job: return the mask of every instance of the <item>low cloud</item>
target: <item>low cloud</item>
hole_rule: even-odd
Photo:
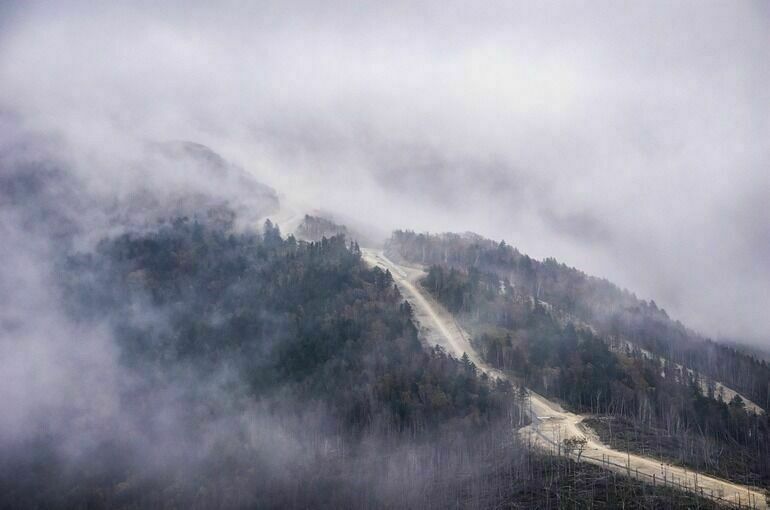
[[[177,139],[201,141],[303,207],[327,209],[340,218],[365,218],[380,232],[401,228],[479,232],[508,242],[537,257],[551,256],[612,280],[664,306],[674,316],[710,335],[735,335],[767,347],[770,325],[765,309],[770,294],[767,203],[770,199],[766,168],[770,150],[770,50],[765,40],[770,11],[764,1],[735,4],[648,2],[632,6],[600,1],[589,6],[500,2],[472,9],[460,3],[323,4],[304,2],[224,3],[217,6],[185,2],[99,6],[76,2],[13,2],[4,7],[0,48],[0,109],[26,131],[50,138],[87,183],[108,193],[131,187],[146,170],[128,164],[146,144]]]

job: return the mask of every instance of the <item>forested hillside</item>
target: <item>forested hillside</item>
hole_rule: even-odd
[[[615,422],[596,422],[606,440],[622,448],[614,436],[621,433],[627,447],[739,481],[766,485],[770,479],[770,424],[766,415],[747,412],[740,397],[725,402],[710,380],[701,381],[702,375],[679,370],[675,365],[627,348],[628,341],[669,360],[675,360],[743,390],[756,402],[765,402],[770,371],[766,363],[706,340],[671,319],[652,302],[645,302],[607,282],[582,273],[550,259],[540,263],[506,245],[470,235],[428,235],[396,231],[388,246],[390,256],[431,266],[421,284],[458,317],[473,334],[476,347],[486,361],[517,376],[526,386],[562,401],[575,411],[615,417]],[[615,423],[614,435],[610,426],[599,427],[604,423]],[[646,440],[629,441],[631,436]]]
[[[123,365],[137,382],[121,404],[145,412],[150,391],[178,391],[180,441],[206,441],[213,423],[226,422],[239,434],[232,417],[251,402],[279,422],[285,420],[287,431],[306,425],[310,449],[357,450],[361,438],[396,444],[400,441],[426,442],[442,430],[468,436],[501,419],[518,421],[518,409],[511,406],[508,387],[479,379],[472,368],[438,350],[424,350],[417,337],[408,306],[403,303],[388,274],[363,266],[358,249],[340,236],[314,243],[297,242],[292,236],[284,240],[269,220],[262,235],[251,233],[235,234],[220,224],[179,218],[148,232],[104,239],[93,253],[77,253],[60,260],[62,284],[71,315],[81,321],[108,321],[114,332]],[[100,473],[90,490],[29,493],[7,481],[14,464],[5,461],[2,500],[14,506],[83,504],[96,498],[112,504],[121,501],[141,505],[164,495],[144,492],[153,487],[133,486],[131,465],[122,472]],[[240,487],[240,496],[279,506],[282,501],[267,489],[274,481],[253,479],[255,470],[269,469],[258,457],[270,453],[236,442],[228,447],[245,448],[246,452],[229,452],[222,458],[234,479],[249,479],[255,488]],[[198,480],[219,504],[234,496],[215,479]],[[41,490],[51,482],[59,482],[55,468],[29,483]],[[124,443],[117,438],[92,453],[101,457]],[[322,504],[330,496],[312,491],[298,496],[291,491],[285,496],[316,498]],[[156,423],[139,423],[139,434],[154,435]],[[236,438],[216,436],[224,447]],[[42,453],[45,442],[34,447]]]
[[[420,435],[454,419],[466,421],[469,428],[489,422],[503,412],[505,388],[488,387],[465,367],[438,351],[423,352],[407,306],[402,302],[389,274],[363,266],[357,245],[348,245],[342,235],[314,243],[297,242],[292,236],[284,239],[268,219],[262,236],[253,233],[235,234],[182,218],[142,236],[127,234],[101,243],[96,253],[70,257],[66,273],[74,276],[66,283],[76,315],[113,317],[125,361],[133,366],[157,365],[164,369],[184,362],[207,374],[225,363],[247,382],[250,395],[261,396],[280,386],[301,401],[324,399],[346,430],[369,430]],[[142,327],[131,317],[131,308],[142,298],[168,322],[163,329]]]
[[[115,343],[120,381],[114,419],[106,431],[97,421],[77,422],[89,434],[64,436],[52,428],[4,450],[0,465],[0,508],[379,508],[468,506],[486,508],[517,504],[556,507],[576,504],[612,508],[621,500],[630,507],[658,508],[693,505],[694,497],[662,488],[652,490],[636,482],[561,458],[553,458],[530,452],[516,437],[514,426],[526,423],[510,385],[479,376],[473,364],[421,344],[411,314],[388,273],[364,266],[357,245],[339,236],[310,243],[283,236],[269,220],[261,232],[237,232],[220,216],[171,219],[151,228],[105,238],[91,251],[62,250],[56,261],[58,284],[70,318],[83,326],[106,327]]]

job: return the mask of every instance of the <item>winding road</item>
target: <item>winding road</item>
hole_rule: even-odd
[[[553,452],[565,453],[562,446],[564,438],[581,437],[586,439],[586,445],[580,456],[581,460],[654,484],[662,483],[701,494],[729,506],[740,506],[747,508],[767,509],[768,505],[764,494],[760,490],[702,474],[688,469],[663,463],[656,459],[614,450],[602,443],[596,434],[582,423],[583,417],[565,410],[560,406],[533,392],[529,392],[529,413],[532,423],[519,431],[527,444]],[[377,266],[390,271],[396,284],[404,297],[412,306],[423,340],[430,345],[439,345],[458,358],[465,352],[479,369],[494,377],[508,379],[505,374],[482,361],[471,345],[466,334],[446,309],[420,288],[416,281],[424,275],[423,267],[398,264],[389,259],[382,251],[363,248],[362,253],[363,259],[372,266]]]

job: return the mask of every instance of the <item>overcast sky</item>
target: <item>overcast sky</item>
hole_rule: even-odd
[[[144,142],[185,139],[205,143],[296,202],[374,224],[383,231],[400,227],[438,231],[473,231],[505,240],[537,258],[550,256],[614,281],[665,307],[671,315],[710,335],[736,335],[770,347],[770,2],[431,2],[215,2],[128,2],[122,7],[99,2],[3,2],[0,6],[0,112],[27,131],[55,138],[79,171],[106,189],[132,180],[127,166],[119,164]]]

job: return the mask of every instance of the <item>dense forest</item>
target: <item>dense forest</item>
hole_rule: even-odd
[[[232,365],[238,376],[249,382],[248,390],[255,398],[283,386],[300,401],[317,398],[326,399],[337,420],[348,430],[370,429],[418,435],[454,418],[478,425],[496,417],[502,410],[504,388],[490,388],[441,351],[423,352],[407,307],[403,304],[389,274],[363,266],[358,248],[339,236],[313,243],[297,242],[292,236],[284,240],[268,219],[263,236],[252,234],[230,234],[194,221],[179,219],[155,231],[137,237],[127,234],[100,244],[96,253],[69,258],[67,273],[75,276],[66,282],[78,315],[114,316],[125,361],[132,366],[158,365],[162,368],[185,363],[206,374],[223,364]],[[140,299],[147,299],[153,310],[166,314],[166,329],[138,327],[128,311]]]
[[[236,231],[221,213],[196,217],[177,217],[152,227],[104,238],[92,251],[63,249],[54,264],[69,318],[83,325],[107,325],[118,352],[119,370],[126,382],[120,392],[118,421],[108,433],[66,438],[78,453],[62,450],[60,435],[42,432],[5,450],[0,462],[0,508],[414,508],[537,506],[541,508],[585,507],[614,508],[620,501],[629,508],[710,507],[708,502],[664,488],[653,489],[641,483],[569,460],[531,452],[516,436],[515,427],[527,422],[511,385],[480,375],[472,363],[420,343],[409,305],[400,296],[389,273],[364,265],[357,245],[337,236],[310,243],[283,236],[269,220],[262,232]]]
[[[604,279],[593,277],[550,258],[539,262],[502,241],[497,242],[472,234],[418,234],[408,231],[395,231],[389,242],[389,251],[395,256],[429,266],[435,264],[467,270],[471,268],[496,275],[500,280],[509,282],[520,294],[532,297],[568,319],[583,321],[600,333],[615,341],[625,339],[672,362],[680,363],[709,377],[723,382],[746,396],[764,408],[770,407],[770,368],[766,362],[727,346],[716,343],[690,330],[678,321],[672,319],[652,301],[646,301]]]
[[[258,403],[294,426],[307,422],[310,435],[316,435],[338,448],[355,448],[357,438],[366,437],[385,442],[398,439],[425,440],[440,427],[465,436],[498,419],[519,421],[517,408],[509,406],[509,386],[480,379],[470,367],[437,349],[423,350],[411,319],[410,308],[402,302],[389,274],[363,266],[358,248],[339,236],[316,243],[297,242],[293,237],[284,238],[268,220],[262,235],[252,233],[234,234],[217,223],[178,218],[149,232],[126,234],[102,241],[93,253],[71,255],[61,261],[62,284],[71,315],[83,321],[110,320],[124,365],[143,381],[123,403],[140,408],[147,391],[190,384],[190,374],[194,374],[194,385],[182,391],[184,417],[191,423],[227,418],[246,398]],[[217,402],[198,388],[216,388]],[[14,492],[5,492],[2,500],[14,502]]]
[[[471,235],[427,235],[396,231],[388,246],[390,256],[430,265],[422,285],[461,320],[472,334],[477,350],[487,362],[514,375],[526,386],[561,401],[577,412],[615,417],[613,431],[618,437],[642,431],[661,436],[657,449],[642,441],[629,441],[626,447],[746,483],[767,485],[770,480],[770,424],[767,415],[748,412],[740,396],[725,400],[707,376],[734,375],[720,380],[741,388],[756,401],[765,402],[769,370],[766,363],[708,341],[668,318],[653,302],[647,303],[605,281],[593,278],[549,259],[539,263],[503,243],[496,243]],[[690,373],[679,369],[671,360],[690,363],[701,370]],[[601,429],[605,440],[620,448],[619,440],[611,437],[609,426]],[[665,358],[665,362],[644,352],[653,352]]]

